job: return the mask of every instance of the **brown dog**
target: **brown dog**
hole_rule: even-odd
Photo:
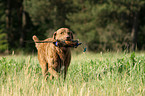
[[[40,65],[42,69],[42,74],[44,75],[45,79],[46,79],[48,75],[47,74],[49,71],[50,75],[50,79],[54,78],[53,77],[57,78],[59,77],[59,73],[63,73],[61,72],[64,71],[64,79],[66,78],[66,74],[70,63],[71,57],[71,53],[70,48],[66,47],[59,47],[54,45],[56,44],[50,43],[35,43],[39,41],[39,40],[34,34],[33,39],[34,41],[37,49],[38,51],[38,58]],[[67,28],[61,28],[58,30],[53,34],[53,38],[49,38],[44,40],[45,41],[62,40],[71,40],[73,39],[73,35],[71,31]]]

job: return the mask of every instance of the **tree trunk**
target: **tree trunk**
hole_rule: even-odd
[[[135,14],[133,20],[133,25],[131,34],[132,42],[132,50],[135,51],[135,49],[137,46],[137,42],[138,28],[138,18],[139,12],[135,12]]]
[[[24,36],[25,38],[24,34],[25,36],[24,32],[25,34],[24,25],[23,23],[25,19],[24,18],[25,18],[24,14],[23,4],[23,0],[19,0],[21,1],[18,1],[19,6],[18,7],[18,18],[19,22],[18,20],[19,25],[20,39],[19,38],[20,43],[20,47],[23,48],[25,46],[24,41]],[[24,16],[24,17],[23,17],[23,16]]]
[[[12,32],[11,28],[12,24],[11,26],[12,20],[11,22],[12,18],[11,13],[12,8],[11,7],[11,0],[7,0],[6,7],[6,12],[5,10],[6,14],[6,24],[7,34],[7,38],[8,44],[11,44],[12,38]]]

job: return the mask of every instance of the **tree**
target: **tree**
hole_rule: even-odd
[[[14,0],[12,3],[12,0],[5,0],[7,1],[3,0],[5,1],[0,1],[0,9],[1,7],[0,14],[1,18],[0,19],[0,36],[1,42],[6,40],[1,40],[3,39],[1,38],[6,39],[7,47],[5,50],[11,50],[21,48],[26,48],[26,45],[28,48],[28,45],[32,46],[32,43],[31,45],[27,43],[23,42],[27,39],[27,40],[31,40],[33,35],[35,34],[34,30],[36,30],[38,29],[34,26],[33,25],[30,18],[29,14],[24,10],[23,1],[24,0]],[[6,43],[1,43],[1,48],[3,44],[4,46],[5,44]]]
[[[108,15],[112,17],[107,19],[115,21],[117,21],[118,25],[120,23],[121,25],[120,26],[124,29],[125,33],[125,34],[128,38],[130,42],[133,42],[128,46],[131,46],[131,49],[135,51],[136,46],[138,38],[139,24],[140,26],[139,21],[140,21],[139,18],[140,12],[144,5],[145,5],[145,1],[138,1],[134,0],[122,1],[109,0],[108,2],[103,4],[105,6],[109,6],[104,8],[106,9],[103,10],[109,10]],[[128,37],[126,33],[130,34],[129,35]],[[103,13],[102,10],[101,13]],[[112,7],[109,7],[110,6]]]
[[[1,1],[0,4],[0,10],[1,8],[0,13],[0,18],[1,16],[0,21],[0,52],[4,52],[8,49],[8,45],[7,36],[5,28],[5,12],[4,9],[5,9],[4,4],[6,3]]]
[[[24,33],[22,31],[22,19],[23,5],[22,6],[23,0],[16,0],[12,2],[11,0],[8,0],[4,3],[6,3],[6,10],[5,8],[6,12],[5,10],[6,14],[6,21],[7,37],[9,45],[9,49],[10,48],[18,47],[17,44],[20,44],[21,48],[22,46],[22,41],[23,43],[22,38],[22,36],[20,34]],[[20,43],[17,43],[19,42],[18,39],[19,41],[19,36],[20,38]],[[18,41],[16,42],[12,42],[14,41]]]
[[[88,48],[90,45],[95,49],[98,49],[98,47],[104,48],[104,50],[111,49],[115,50],[118,49],[125,49],[129,50],[130,48],[133,50],[135,50],[136,43],[138,42],[137,39],[138,33],[140,29],[139,30],[140,17],[139,19],[140,12],[144,5],[145,5],[145,1],[138,1],[134,0],[122,1],[111,0],[105,1],[103,0],[93,3],[90,1],[86,1],[80,0],[84,2],[77,5],[80,7],[80,10],[74,14],[69,14],[68,16],[69,20],[67,20],[67,24],[74,30],[77,32],[81,33],[82,37],[80,36],[79,36],[83,41],[84,39],[88,44]],[[94,39],[93,39],[88,35],[92,35],[91,34],[94,36],[98,36]],[[82,25],[87,24],[89,25],[84,26]],[[93,46],[92,45],[94,45],[99,46],[97,47]],[[81,38],[84,36],[86,38]],[[91,30],[88,28],[92,28]],[[90,41],[86,41],[87,40],[91,40]],[[94,32],[90,31],[93,30]],[[92,39],[89,39],[89,37],[91,38]],[[84,22],[79,22],[82,21]],[[76,30],[79,29],[81,30]]]
[[[145,31],[144,33],[145,27],[145,14],[144,16],[145,8],[145,1],[127,0],[115,1],[117,0],[1,0],[0,3],[0,42],[0,46],[7,46],[3,50],[25,49],[30,50],[35,47],[33,44],[25,41],[32,40],[32,36],[35,34],[41,39],[48,37],[52,37],[54,31],[61,27],[66,27],[70,28],[81,41],[86,44],[89,50],[93,51],[104,50],[104,51],[109,50],[135,50],[136,48],[140,49],[145,49]]]
[[[96,28],[95,16],[92,10],[93,8],[92,6],[94,5],[90,2],[88,1],[84,1],[82,0],[80,1],[75,1],[73,2],[75,6],[76,9],[79,9],[75,12],[77,13],[71,13],[67,15],[68,20],[66,20],[66,24],[72,29],[80,40],[85,43],[85,41],[87,45],[90,50],[93,50],[95,48],[96,44],[98,41],[99,37],[97,37],[98,35]]]

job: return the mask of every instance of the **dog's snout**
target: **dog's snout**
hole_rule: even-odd
[[[66,39],[69,40],[71,39],[70,36],[67,36]]]
[[[68,39],[70,39],[70,36],[65,37]]]

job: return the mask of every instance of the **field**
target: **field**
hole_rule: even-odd
[[[36,55],[21,55],[1,56],[0,59],[0,96],[145,96],[145,55],[144,51],[139,53],[96,53],[98,54],[91,53],[73,54],[71,64],[68,71],[66,80],[64,82],[62,78],[62,76],[59,80],[45,81],[41,73],[41,69]]]

